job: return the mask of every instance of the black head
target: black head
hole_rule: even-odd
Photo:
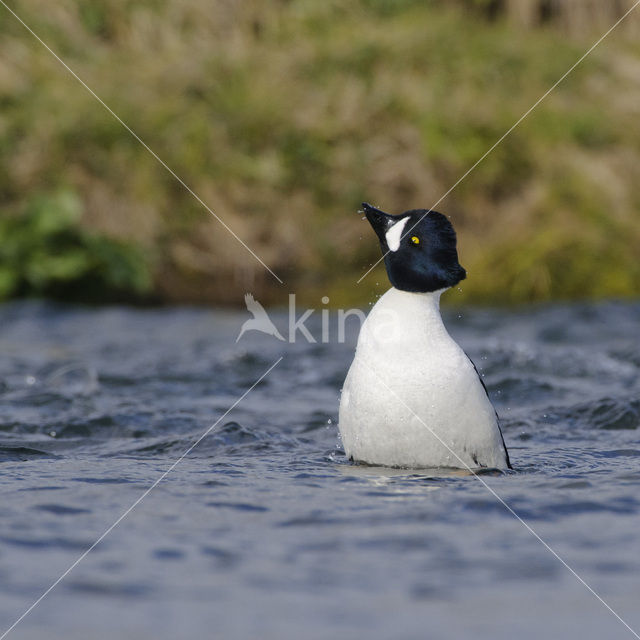
[[[466,277],[466,272],[459,263],[456,246],[456,233],[448,219],[443,215],[435,211],[423,209],[410,210],[398,215],[388,214],[363,202],[365,215],[379,238],[389,279],[394,287],[401,290],[413,292],[430,292],[452,287]]]

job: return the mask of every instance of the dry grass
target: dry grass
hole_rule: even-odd
[[[454,10],[445,3],[334,0],[323,3],[301,0],[276,3],[190,0],[133,2],[122,0],[31,0],[14,4],[17,11],[249,246],[286,281],[286,291],[298,291],[312,301],[327,292],[335,304],[361,302],[383,287],[385,276],[379,269],[357,286],[354,282],[379,255],[374,236],[355,212],[364,198],[392,211],[432,205],[595,40],[604,17],[578,28],[558,15],[559,29],[507,11],[506,17],[483,21],[466,1]],[[566,297],[637,296],[640,291],[640,128],[640,49],[632,35],[640,22],[640,12],[602,46],[437,208],[451,215],[460,235],[461,260],[471,274],[457,300],[506,303]],[[7,13],[0,24],[0,193],[3,215],[20,215],[33,195],[54,193],[62,186],[77,192],[83,204],[82,224],[93,231],[141,246],[155,278],[154,292],[163,299],[239,303],[247,289],[266,301],[284,302],[285,291],[105,110]]]

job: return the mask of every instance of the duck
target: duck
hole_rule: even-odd
[[[443,293],[467,277],[458,260],[456,232],[447,216],[431,209],[413,209],[397,215],[387,213],[367,203],[362,203],[364,214],[378,238],[391,288],[382,295],[370,311],[360,330],[354,357],[341,390],[338,418],[340,436],[346,456],[355,463],[412,469],[440,468],[508,470],[512,467],[497,415],[476,366],[447,331],[440,313],[440,299]]]

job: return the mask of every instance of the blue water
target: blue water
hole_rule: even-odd
[[[11,632],[7,638],[264,638],[475,638],[633,638],[631,632],[488,490],[486,482],[627,624],[640,631],[640,304],[556,305],[518,311],[465,310],[447,313],[447,326],[479,366],[500,416],[515,472],[480,476],[370,468],[348,464],[339,446],[336,426],[339,391],[352,356],[356,334],[352,324],[345,343],[309,344],[300,339],[293,345],[253,332],[234,343],[247,312],[176,309],[147,310],[70,308],[24,301],[0,308],[0,635],[128,509],[282,355],[283,359]]]

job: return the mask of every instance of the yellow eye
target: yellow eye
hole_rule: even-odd
[[[416,245],[420,243],[420,241],[418,237],[416,236],[412,236],[411,238],[411,242]]]

